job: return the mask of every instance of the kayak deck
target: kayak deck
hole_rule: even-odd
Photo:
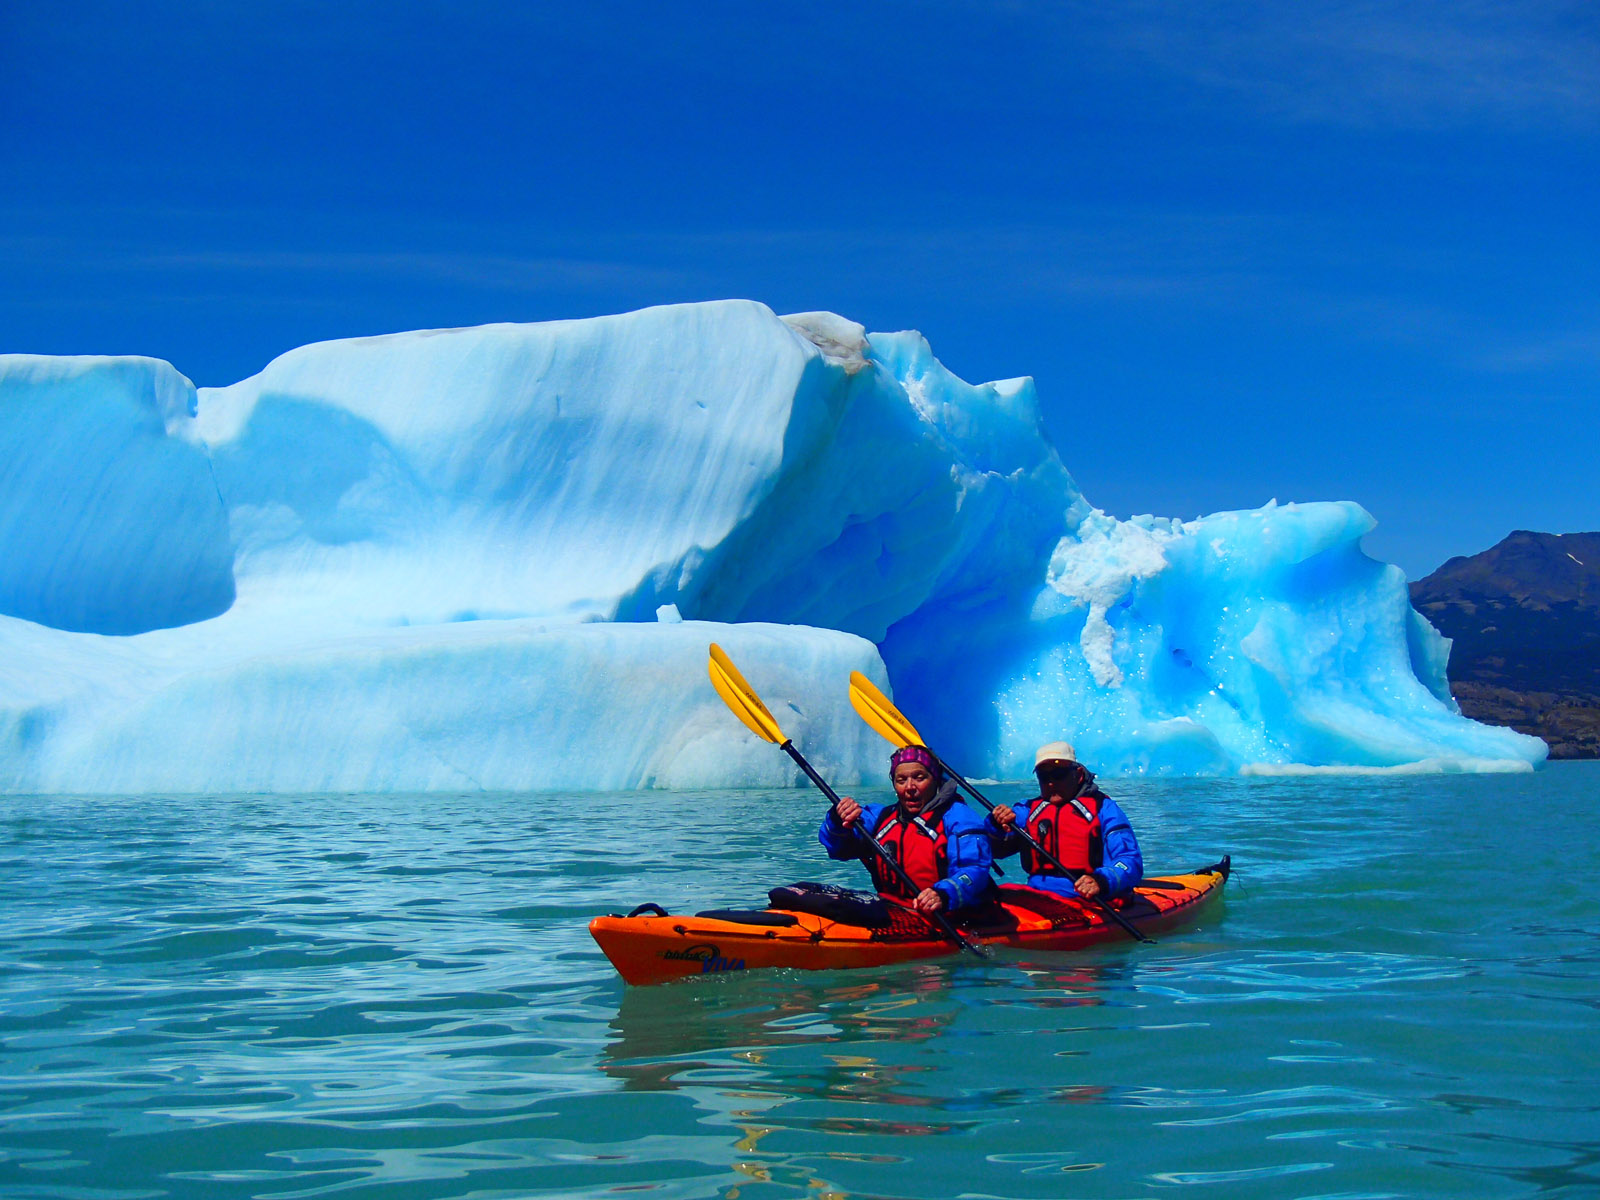
[[[887,924],[873,929],[810,913],[773,910],[745,913],[716,912],[694,916],[662,915],[601,916],[590,921],[590,933],[626,982],[641,986],[696,975],[779,967],[818,970],[879,966],[948,955],[959,949],[921,915],[896,905]],[[1067,952],[1129,935],[1094,905],[1020,885],[998,885],[998,901],[957,922],[966,935],[985,944]],[[1115,901],[1117,913],[1144,933],[1159,932],[1189,919],[1210,900],[1220,896],[1232,863],[1227,859],[1189,873],[1144,879],[1131,895]]]

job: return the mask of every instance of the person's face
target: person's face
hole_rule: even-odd
[[[933,775],[925,765],[913,761],[896,765],[892,774],[892,781],[901,806],[912,815],[917,814],[932,799],[936,789],[936,782]]]
[[[1080,781],[1080,768],[1075,764],[1060,762],[1047,762],[1039,766],[1036,771],[1041,789],[1041,795],[1045,797],[1060,800],[1068,799],[1075,795]]]

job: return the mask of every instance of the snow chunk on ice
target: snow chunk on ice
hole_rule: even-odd
[[[820,349],[828,363],[841,367],[847,374],[854,374],[868,367],[869,344],[865,328],[861,325],[829,312],[812,312],[783,316],[782,321]]]

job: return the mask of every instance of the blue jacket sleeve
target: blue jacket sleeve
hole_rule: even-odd
[[[865,837],[854,829],[846,829],[838,817],[831,804],[819,829],[819,840],[830,858],[841,860],[864,859],[870,854]],[[885,806],[864,806],[860,823],[870,829],[875,827]]]
[[[1112,896],[1123,895],[1130,891],[1143,879],[1143,865],[1141,852],[1130,822],[1118,804],[1108,798],[1101,802],[1100,815],[1102,831],[1102,866],[1093,871]]]
[[[1016,823],[1008,830],[1004,830],[994,822],[992,815],[984,818],[983,827],[989,846],[992,858],[1002,858],[1018,853],[1024,844],[1015,830],[1026,827],[1034,800],[1011,806],[1016,815]]]
[[[971,907],[988,899],[992,885],[990,870],[992,858],[985,822],[958,800],[945,811],[944,823],[947,839],[948,874],[933,885],[943,896],[950,912]]]

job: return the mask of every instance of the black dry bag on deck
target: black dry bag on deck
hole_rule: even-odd
[[[770,908],[786,911],[812,914],[853,925],[879,929],[889,924],[892,918],[890,907],[878,894],[821,883],[803,881],[769,890]]]

